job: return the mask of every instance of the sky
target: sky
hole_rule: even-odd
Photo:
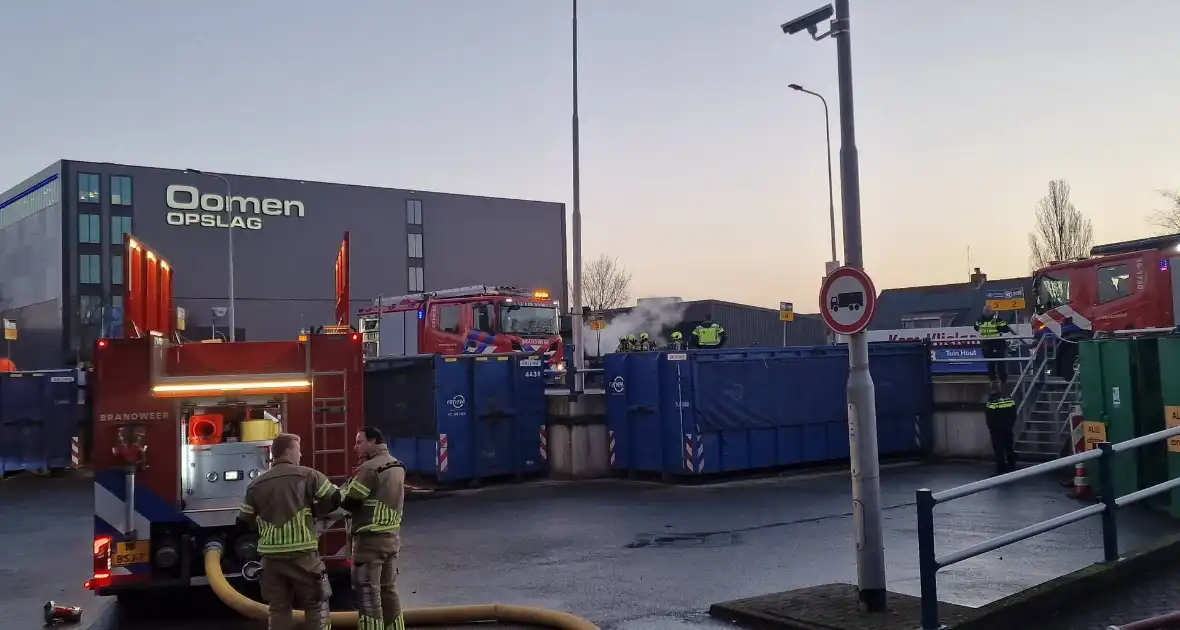
[[[90,160],[565,202],[572,208],[571,91],[571,3],[566,0],[359,0],[333,5],[309,0],[52,2],[17,0],[0,3],[0,68],[10,87],[0,104],[0,190],[60,158]],[[1151,235],[1148,215],[1168,206],[1157,190],[1180,188],[1180,90],[1179,3],[1171,0],[956,0],[851,0],[854,99],[866,268],[878,289],[966,281],[971,266],[996,278],[1026,274],[1034,207],[1053,178],[1069,182],[1076,207],[1092,220],[1097,244]],[[840,210],[838,94],[835,41],[783,35],[778,25],[821,6],[818,0],[582,0],[578,6],[583,257],[613,256],[632,273],[632,297],[714,298],[767,306],[791,300],[799,312],[815,311],[824,264],[830,257],[823,106],[819,100],[787,88],[793,82],[824,95],[831,107],[837,214]]]

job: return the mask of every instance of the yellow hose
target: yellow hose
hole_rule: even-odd
[[[562,630],[600,630],[597,626],[588,621],[568,613],[533,607],[498,604],[482,604],[482,605],[450,606],[409,609],[403,611],[405,625],[413,627],[480,623],[491,622],[523,624]],[[222,546],[212,543],[205,546],[204,557],[206,576],[213,591],[224,604],[239,613],[249,618],[264,620],[268,618],[268,607],[241,594],[226,579],[221,569]],[[356,628],[358,624],[358,613],[354,611],[331,612],[331,623],[333,628]],[[303,612],[296,609],[294,616],[297,624],[303,621]]]

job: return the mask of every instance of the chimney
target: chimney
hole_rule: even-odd
[[[982,273],[980,268],[976,267],[973,272],[970,276],[970,283],[976,287],[980,287],[987,279],[987,275],[984,273]]]

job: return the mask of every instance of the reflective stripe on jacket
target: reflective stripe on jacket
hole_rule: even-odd
[[[313,517],[316,512],[328,512],[335,508],[334,500],[337,489],[325,475],[313,469],[278,458],[269,470],[250,483],[240,509],[240,519],[252,523],[258,532],[258,553],[262,555],[314,551],[318,550],[318,540]]]
[[[723,330],[718,324],[715,323],[708,327],[699,326],[693,330],[693,335],[697,337],[698,343],[702,346],[718,345],[720,342],[720,336]]]
[[[344,500],[351,502],[360,502],[360,508],[353,511],[352,518],[353,534],[387,534],[398,536],[403,515],[405,470],[401,462],[389,454],[387,446],[381,445],[376,453],[359,467],[344,489]]]

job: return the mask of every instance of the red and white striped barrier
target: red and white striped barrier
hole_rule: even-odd
[[[608,430],[608,443],[609,463],[612,468],[615,466],[616,460],[616,438],[614,430]]]
[[[437,464],[439,472],[446,472],[448,469],[448,441],[447,434],[440,434],[439,437],[437,451]]]
[[[546,462],[548,457],[547,434],[547,427],[543,425],[539,430],[540,445],[539,450],[540,457],[542,462]]]
[[[75,469],[81,468],[82,464],[81,445],[80,436],[73,436],[71,443],[71,467]]]
[[[694,439],[693,434],[686,433],[684,447],[684,466],[688,471],[698,473],[703,472],[703,445],[699,435]]]
[[[1072,450],[1074,454],[1085,452],[1086,448],[1083,416],[1079,406],[1075,406],[1070,415],[1070,425]],[[1073,484],[1068,494],[1071,498],[1080,499],[1090,499],[1092,495],[1088,480],[1084,463],[1079,463],[1075,465]]]

